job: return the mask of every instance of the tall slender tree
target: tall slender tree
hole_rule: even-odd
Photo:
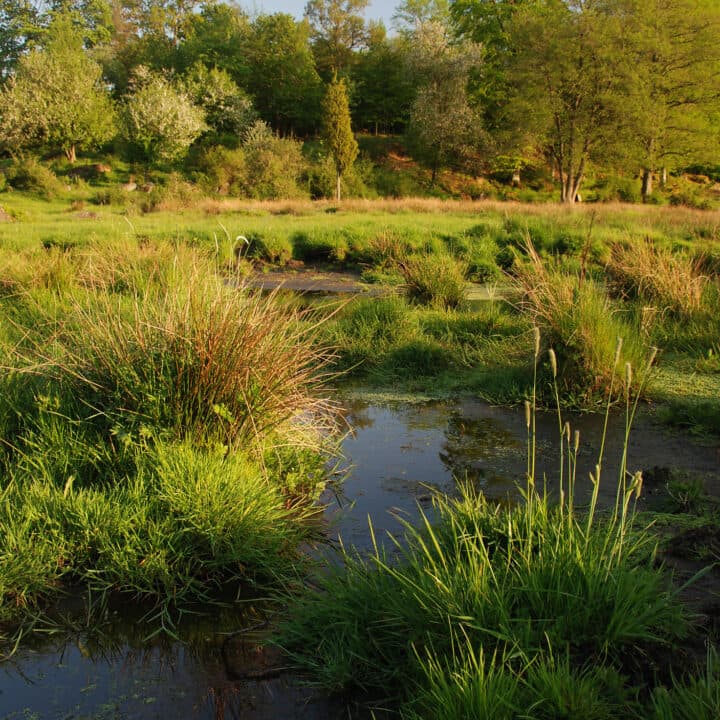
[[[343,174],[351,167],[357,156],[359,151],[358,145],[352,131],[348,97],[344,81],[335,77],[329,86],[323,102],[323,137],[333,157],[336,170],[336,200],[341,201],[341,182]]]

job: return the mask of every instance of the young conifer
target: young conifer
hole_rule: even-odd
[[[323,137],[334,159],[336,170],[336,200],[339,201],[341,197],[341,179],[344,172],[352,165],[358,154],[358,146],[352,131],[349,105],[346,87],[344,81],[335,77],[329,86],[323,102]]]

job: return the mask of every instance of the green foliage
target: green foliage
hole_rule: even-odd
[[[416,325],[405,300],[397,295],[383,298],[361,299],[351,302],[341,312],[337,321],[327,327],[327,341],[338,348],[338,365],[350,372],[366,372],[382,363],[385,355],[398,345],[412,338],[416,329]]]
[[[82,40],[73,27],[69,16],[60,14],[48,30],[49,38],[45,49],[37,49],[21,58],[15,76],[0,92],[0,143],[13,154],[23,147],[46,147],[64,152],[70,162],[74,162],[77,146],[90,151],[112,138],[115,133],[115,113],[106,90],[103,85],[101,68],[83,51]]]
[[[305,163],[300,142],[290,138],[281,138],[275,135],[267,124],[258,120],[250,127],[243,140],[242,148],[244,153],[246,174],[243,184],[244,193],[250,197],[261,199],[271,199],[304,197],[306,193],[299,187],[299,182],[305,168]]]
[[[195,104],[204,111],[207,124],[217,134],[225,133],[237,136],[241,136],[257,118],[250,97],[235,84],[227,72],[216,68],[209,69],[201,63],[196,63],[189,70],[183,81],[185,91]]]
[[[248,66],[244,85],[253,96],[255,105],[262,119],[284,135],[303,134],[316,131],[319,121],[322,86],[321,80],[317,72],[309,43],[309,25],[305,22],[298,22],[288,13],[261,14],[253,19],[246,39],[242,46],[242,51]]]
[[[684,680],[674,679],[672,686],[668,688],[660,687],[654,690],[651,701],[651,711],[648,716],[648,720],[710,720],[717,717],[720,712],[720,678],[718,674],[718,658],[715,649],[709,648],[705,673],[698,677],[694,677]]]
[[[104,599],[114,592],[150,602],[165,628],[170,630],[175,609],[215,601],[224,583],[289,581],[302,563],[297,547],[313,533],[308,508],[324,484],[328,431],[334,427],[334,412],[316,393],[325,356],[297,310],[230,285],[215,275],[216,262],[201,253],[146,239],[134,244],[127,239],[59,248],[53,243],[2,256],[4,289],[0,305],[0,357],[7,368],[0,382],[1,495],[0,538],[9,555],[0,565],[0,615],[5,633],[19,624],[18,638],[71,584]]]
[[[518,683],[527,707],[542,707],[540,717],[556,717],[564,711],[577,718],[595,708],[588,716],[601,718],[626,693],[614,691],[619,682],[611,667],[640,648],[682,636],[686,628],[683,613],[661,570],[653,565],[652,545],[644,534],[633,533],[629,507],[638,485],[627,486],[611,522],[598,522],[592,506],[587,516],[575,513],[571,504],[555,506],[529,484],[526,502],[513,507],[497,506],[467,491],[459,500],[436,499],[437,518],[432,525],[427,517],[418,529],[409,528],[391,555],[379,548],[367,559],[346,551],[341,566],[320,578],[318,590],[308,591],[293,603],[290,619],[282,624],[280,640],[295,662],[311,673],[314,681],[327,689],[396,688],[399,701],[411,705],[418,692],[426,705],[420,716],[442,716],[442,700],[460,711],[447,717],[469,717],[466,703],[483,702],[472,690],[486,687],[478,647],[494,673],[506,673]],[[489,699],[511,696],[507,679],[488,684]],[[316,627],[333,626],[334,633],[318,641]],[[597,668],[596,674],[584,675],[583,664]],[[622,717],[619,707],[609,717]]]
[[[140,150],[144,159],[150,163],[175,160],[187,152],[191,143],[205,130],[204,114],[185,93],[176,89],[160,75],[154,74],[145,68],[139,68],[135,71],[132,94],[127,98],[124,109],[124,132],[127,139]]]
[[[63,189],[59,180],[49,168],[32,156],[27,156],[12,164],[6,171],[5,176],[8,183],[13,188],[34,194],[46,199],[51,199],[57,196]]]
[[[328,149],[333,158],[336,171],[336,200],[340,200],[341,191],[340,186],[342,176],[351,167],[359,152],[359,148],[352,131],[350,113],[347,92],[344,81],[334,78],[328,87],[323,103],[323,129],[322,133]]]
[[[408,297],[421,303],[435,307],[456,308],[465,301],[467,265],[448,254],[414,255],[399,263],[405,282],[405,287]]]

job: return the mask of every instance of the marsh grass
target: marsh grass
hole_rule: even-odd
[[[648,716],[648,720],[713,720],[720,716],[720,674],[718,670],[718,659],[717,652],[710,647],[708,654],[704,673],[698,676],[682,679],[674,678],[669,688],[659,687],[653,693],[651,700],[651,710]]]
[[[117,594],[146,602],[155,624],[171,632],[179,611],[216,601],[222,588],[262,587],[295,579],[304,562],[298,548],[315,539],[313,503],[323,485],[337,412],[321,391],[328,351],[317,341],[318,319],[272,296],[256,294],[219,276],[213,254],[149,242],[126,250],[90,246],[67,253],[71,279],[63,290],[34,282],[30,273],[15,294],[2,298],[0,437],[3,478],[0,488],[0,615],[5,639],[22,637],[70,588],[104,599]]]
[[[404,286],[408,298],[421,304],[437,308],[456,309],[464,303],[467,284],[468,264],[445,253],[433,253],[426,255],[413,255],[398,264],[404,278]]]
[[[303,562],[296,551],[301,541],[310,535],[305,521],[310,510],[289,506],[281,488],[268,480],[260,467],[242,455],[228,456],[218,450],[199,450],[191,445],[162,443],[138,452],[134,460],[136,472],[111,484],[89,484],[80,476],[55,474],[55,479],[18,467],[3,493],[0,528],[5,547],[0,582],[2,619],[11,621],[43,610],[72,584],[98,596],[118,593],[149,602],[170,622],[174,610],[202,601],[212,603],[225,583],[263,581],[293,576]]]
[[[316,333],[301,322],[297,312],[274,302],[274,297],[232,287],[216,277],[202,265],[187,268],[177,267],[170,282],[149,288],[142,297],[100,292],[75,305],[57,339],[65,352],[53,361],[57,376],[71,381],[78,394],[112,422],[137,430],[154,428],[201,442],[218,441],[234,448],[249,443],[303,414],[312,414],[320,425],[331,415],[327,403],[313,395],[322,380],[318,372],[328,354],[315,340]]]
[[[318,686],[335,691],[355,688],[400,708],[402,717],[463,718],[621,718],[637,711],[639,699],[626,676],[638,670],[638,657],[684,638],[689,629],[688,619],[668,578],[655,561],[655,541],[647,528],[635,525],[634,505],[642,489],[642,475],[628,475],[624,454],[614,504],[606,512],[597,508],[602,471],[602,448],[592,479],[593,488],[588,507],[578,508],[574,495],[578,442],[558,411],[560,454],[552,499],[534,474],[534,408],[531,402],[528,414],[528,475],[522,503],[498,506],[466,486],[456,500],[439,495],[434,498],[434,521],[423,515],[419,528],[408,525],[389,550],[377,543],[369,556],[342,550],[343,563],[322,574],[315,585],[291,601],[290,616],[281,626],[278,642]],[[626,370],[625,383],[610,383],[607,408],[618,398],[626,407],[626,445],[648,365],[633,386],[633,372]],[[536,365],[540,357],[539,335],[535,353]]]
[[[621,317],[604,290],[599,284],[582,275],[568,274],[540,258],[529,241],[526,250],[528,261],[517,266],[515,277],[522,294],[520,310],[528,314],[556,355],[560,388],[566,401],[573,399],[583,404],[592,404],[604,400],[610,387],[628,361],[633,367],[645,367],[647,357],[639,332],[633,328],[628,319]],[[617,337],[624,337],[620,364],[614,361]]]
[[[648,240],[631,244],[616,244],[611,247],[611,258],[607,268],[612,290],[624,297],[636,297],[653,304],[660,313],[667,313],[685,319],[696,315],[701,309],[709,278],[701,273],[702,261],[657,246]]]

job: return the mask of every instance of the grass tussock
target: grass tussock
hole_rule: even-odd
[[[330,415],[328,405],[314,396],[321,378],[316,371],[328,357],[325,350],[314,342],[314,333],[301,324],[298,312],[276,303],[274,298],[234,287],[211,275],[201,266],[176,269],[172,283],[151,288],[141,298],[101,293],[76,303],[57,340],[64,350],[54,362],[57,375],[69,379],[82,397],[114,422],[172,431],[176,438],[213,439],[234,448],[250,442],[303,415],[323,424]]]
[[[692,258],[657,247],[650,241],[634,243],[630,246],[617,244],[612,247],[608,271],[613,291],[625,297],[638,298],[647,303],[651,303],[658,313],[669,313],[680,318],[691,318],[701,310],[708,281],[707,277],[701,273],[701,260]]]
[[[291,601],[290,618],[281,625],[278,642],[318,686],[335,691],[358,689],[397,710],[402,718],[567,718],[607,720],[642,716],[651,710],[630,679],[643,673],[647,656],[682,641],[689,631],[689,620],[668,577],[655,560],[655,540],[649,529],[636,523],[635,504],[642,491],[642,474],[628,475],[622,462],[614,505],[604,512],[598,509],[602,454],[592,478],[593,489],[588,506],[580,510],[574,499],[577,441],[561,423],[558,493],[553,499],[536,485],[534,470],[534,422],[528,405],[528,476],[522,503],[499,506],[466,487],[457,500],[439,495],[434,498],[434,520],[424,515],[419,528],[409,526],[390,550],[378,544],[368,557],[342,549],[342,563],[319,577],[315,586]],[[627,434],[638,403],[625,385]]]
[[[16,296],[3,298],[0,353],[6,371],[0,380],[0,464],[3,478],[0,487],[0,616],[4,630],[24,632],[71,586],[103,598],[116,592],[145,601],[167,630],[176,610],[214,600],[226,583],[270,584],[293,579],[304,563],[298,547],[315,537],[312,503],[323,486],[336,413],[320,389],[328,353],[317,339],[316,322],[274,297],[251,292],[218,276],[213,257],[186,249],[167,258],[167,246],[139,246],[122,257],[111,248],[104,258],[98,246],[67,254],[71,280],[63,290],[30,283]]]
[[[425,305],[449,309],[456,309],[464,302],[467,283],[468,266],[466,262],[453,258],[450,254],[436,254],[411,256],[398,264],[403,275],[406,294],[410,299]]]
[[[581,275],[566,274],[551,264],[542,261],[529,243],[527,249],[529,261],[517,266],[515,278],[522,295],[521,310],[529,315],[555,353],[556,366],[553,370],[558,375],[561,392],[566,398],[574,398],[584,403],[606,397],[609,389],[628,362],[633,367],[645,367],[648,356],[641,343],[640,333],[621,317],[604,290],[599,284]],[[618,337],[624,339],[618,359]]]

